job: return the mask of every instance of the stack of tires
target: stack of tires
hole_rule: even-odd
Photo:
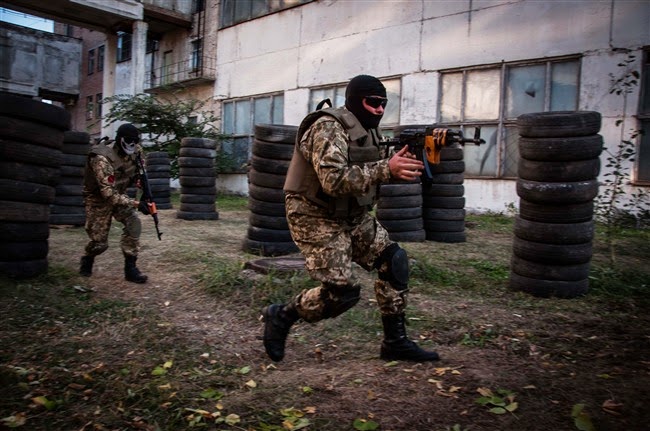
[[[588,278],[594,230],[593,212],[594,206],[593,200],[598,194],[599,157],[603,147],[602,137],[596,133],[600,130],[601,118],[599,113],[591,111],[554,112],[525,114],[518,118],[520,155],[518,168],[517,193],[520,198],[520,209],[515,221],[510,279],[510,287],[536,296],[570,298],[582,295],[588,291],[589,283]]]
[[[154,201],[157,209],[172,209],[171,197],[170,178],[171,168],[169,154],[165,151],[156,151],[147,153],[146,158],[146,170],[150,185]]]
[[[242,246],[243,251],[262,256],[279,256],[298,252],[298,248],[292,240],[286,219],[286,215],[283,188],[288,169],[293,153],[297,130],[297,126],[262,124],[257,124],[255,128],[254,141],[252,147],[252,155],[248,175],[249,196],[248,205],[250,211],[248,231]]]
[[[187,220],[217,220],[219,216],[216,210],[216,173],[215,169],[216,141],[208,138],[182,138],[178,161],[179,167],[179,180],[181,187],[180,208],[177,212],[177,218]]]
[[[422,184],[418,181],[416,182],[395,182],[382,184],[379,189],[379,198],[377,203],[376,216],[381,225],[388,231],[390,240],[401,242],[423,242],[426,238],[426,234],[423,227],[422,208]]]
[[[465,223],[465,215],[464,178],[465,164],[463,158],[463,148],[459,145],[441,148],[439,164],[430,164],[429,169],[431,176],[423,179],[423,216],[426,239],[432,241],[450,243],[466,242]]]
[[[17,278],[28,278],[47,272],[48,264],[47,258],[48,249],[50,206],[55,200],[55,188],[59,181],[62,152],[65,131],[70,129],[70,116],[64,109],[28,98],[0,92],[0,273]]]
[[[90,146],[90,136],[87,132],[67,131],[64,135],[62,163],[60,169],[60,181],[56,188],[56,195],[53,203],[50,208],[50,224],[57,225],[68,225],[83,226],[86,218],[83,197],[83,180],[85,167]]]

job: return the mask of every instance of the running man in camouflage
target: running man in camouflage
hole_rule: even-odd
[[[389,239],[387,232],[368,211],[376,202],[377,186],[392,179],[414,181],[420,176],[423,165],[404,147],[389,159],[380,157],[378,127],[387,102],[385,87],[378,79],[365,74],[352,78],[346,89],[346,107],[319,110],[307,115],[298,129],[296,144],[284,187],[287,218],[292,237],[305,258],[307,270],[312,278],[320,282],[318,287],[304,290],[286,304],[273,304],[263,310],[265,325],[263,340],[266,352],[273,361],[280,361],[284,358],[286,338],[292,325],[299,319],[312,322],[335,317],[350,309],[359,301],[361,286],[353,274],[352,262],[368,271],[377,270],[378,274],[374,289],[382,319],[384,334],[379,356],[385,360],[434,361],[440,359],[436,352],[425,351],[407,337],[405,327],[405,310],[409,275],[408,260],[405,250]]]
[[[137,283],[145,283],[148,277],[141,273],[136,265],[139,249],[139,239],[141,231],[141,223],[135,210],[137,209],[144,214],[149,214],[147,202],[131,199],[126,193],[127,188],[137,182],[136,152],[143,151],[139,145],[139,130],[131,124],[126,123],[119,127],[114,141],[105,144],[101,142],[91,148],[85,170],[83,191],[86,216],[85,228],[90,240],[85,247],[85,254],[81,259],[79,273],[84,276],[91,276],[95,257],[107,250],[110,226],[113,218],[124,225],[120,243],[125,260],[124,271],[126,280]]]

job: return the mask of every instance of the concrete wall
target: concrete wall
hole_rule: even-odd
[[[59,92],[62,98],[69,97],[73,98],[79,95],[79,83],[81,70],[82,46],[81,40],[15,25],[0,21],[0,90],[34,97],[38,97],[44,92]]]
[[[344,83],[357,74],[366,73],[383,78],[401,77],[401,101],[400,124],[435,123],[438,97],[438,70],[578,54],[582,55],[579,109],[599,111],[603,116],[602,134],[608,147],[613,148],[621,141],[621,130],[614,122],[623,118],[631,128],[639,96],[637,87],[627,98],[610,94],[611,74],[618,76],[622,72],[617,64],[631,53],[636,54],[637,63],[630,67],[640,71],[641,48],[650,44],[650,2],[643,0],[577,1],[486,0],[373,2],[324,0],[308,4],[218,31],[217,60],[218,77],[214,90],[215,98],[222,100],[283,90],[285,95],[285,123],[297,125],[307,113],[310,87]],[[467,208],[477,211],[503,211],[509,204],[518,202],[514,180],[492,180],[466,179]]]

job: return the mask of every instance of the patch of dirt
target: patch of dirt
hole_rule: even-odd
[[[239,425],[208,425],[206,429],[261,430],[263,422],[282,426],[280,411],[292,407],[304,411],[311,424],[309,430],[353,430],[353,421],[360,419],[377,422],[381,431],[444,431],[458,424],[463,431],[519,431],[576,430],[571,408],[582,403],[596,431],[643,430],[650,421],[647,403],[650,399],[650,314],[647,305],[634,302],[611,302],[588,296],[572,300],[538,299],[507,291],[507,281],[483,295],[467,290],[436,290],[435,296],[414,290],[409,298],[409,335],[424,347],[437,349],[443,360],[430,364],[386,363],[378,358],[382,332],[372,295],[372,275],[358,271],[366,287],[358,307],[339,318],[314,324],[299,323],[291,330],[284,362],[274,364],[266,357],[261,340],[263,325],[249,292],[239,292],[230,298],[212,294],[202,287],[196,275],[206,271],[204,256],[218,257],[243,264],[260,258],[241,251],[248,221],[247,211],[221,211],[218,221],[188,221],[175,218],[175,210],[161,210],[162,241],[158,241],[151,220],[143,216],[142,251],[137,265],[150,279],[144,286],[126,282],[118,243],[121,225],[113,226],[109,251],[97,258],[92,278],[79,278],[75,285],[89,291],[90,304],[127,303],[129,316],[116,316],[114,320],[88,321],[86,333],[70,326],[69,317],[48,314],[46,325],[33,320],[20,323],[24,291],[3,292],[0,344],[3,371],[0,382],[8,388],[21,387],[8,370],[33,370],[32,388],[20,393],[7,389],[0,391],[1,418],[25,412],[29,422],[21,429],[112,430],[168,430],[189,429],[188,411],[181,409],[172,422],[169,406],[219,409],[240,416]],[[511,244],[511,234],[469,230],[466,244],[419,243],[402,245],[410,252],[427,254],[460,265],[461,259],[490,258],[507,265]],[[51,230],[49,265],[76,269],[86,238],[83,228],[59,227]],[[477,402],[483,390],[511,390],[516,407],[511,413],[497,414]],[[151,381],[151,369],[173,356],[185,372],[174,376],[169,390]],[[59,410],[46,411],[24,399],[41,394],[71,401]],[[195,395],[212,386],[225,393],[219,408]],[[127,385],[119,370],[128,367],[140,370]],[[88,392],[79,396],[71,382],[84,386]],[[46,314],[47,304],[42,304],[41,317]],[[95,385],[100,374],[104,386]],[[36,378],[50,373],[50,380]],[[249,366],[246,373],[236,371]]]

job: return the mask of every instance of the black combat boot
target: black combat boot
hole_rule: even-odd
[[[86,277],[90,277],[92,274],[92,270],[94,262],[94,256],[82,256],[80,260],[80,267],[79,274]]]
[[[265,324],[263,340],[265,349],[268,356],[274,361],[278,362],[283,359],[285,350],[285,344],[290,328],[299,318],[298,314],[294,307],[290,305],[273,304],[263,309],[263,316]]]
[[[384,360],[399,360],[419,362],[436,361],[440,359],[436,352],[430,352],[422,349],[414,342],[407,338],[405,326],[405,316],[403,313],[396,315],[383,315],[382,320],[384,331],[384,339],[381,346],[380,358]]]
[[[125,255],[125,265],[124,269],[125,275],[125,279],[132,282],[141,284],[147,282],[147,276],[141,273],[136,266],[137,257],[135,256]]]

